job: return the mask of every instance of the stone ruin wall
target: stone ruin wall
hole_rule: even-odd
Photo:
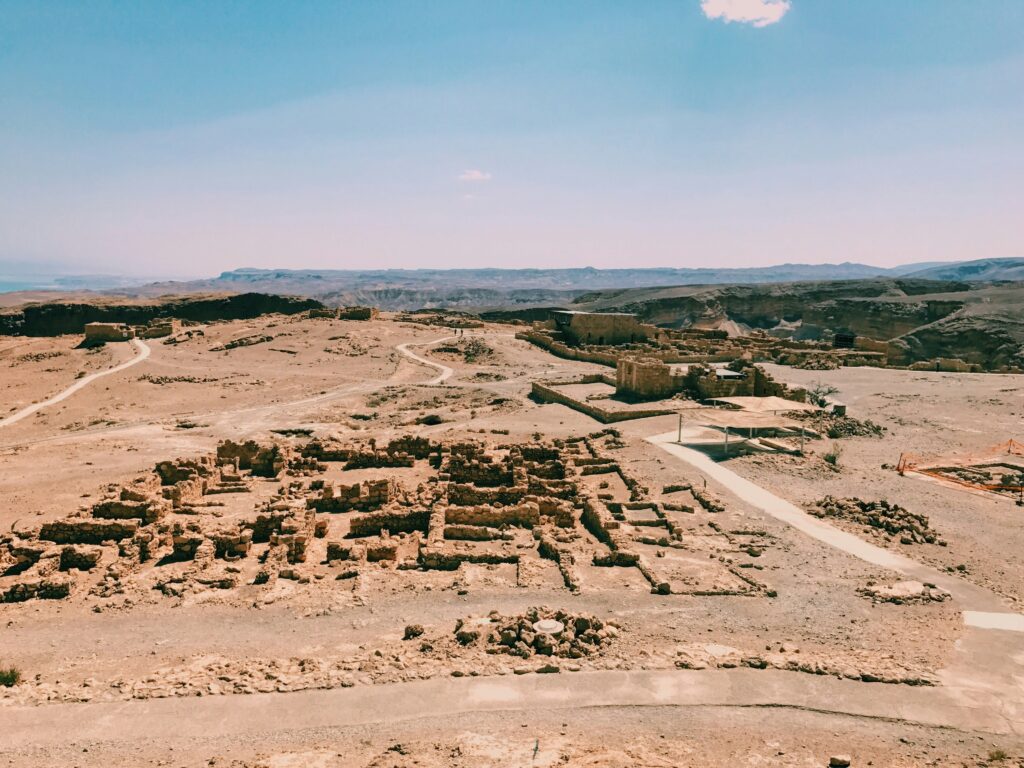
[[[308,317],[313,318],[368,321],[379,317],[379,308],[368,306],[345,306],[337,308],[316,308],[309,310]]]
[[[605,313],[578,313],[567,316],[568,323],[555,319],[555,328],[563,332],[571,344],[615,345],[657,339],[659,335],[659,328],[641,323],[632,315]]]
[[[617,394],[626,397],[647,400],[668,398],[682,391],[685,380],[684,376],[672,373],[672,367],[656,359],[644,358],[637,359],[629,358],[620,358],[617,363],[615,384]]]
[[[493,447],[473,442],[435,443],[423,438],[401,438],[385,445],[315,441],[302,445],[222,442],[215,454],[163,462],[126,485],[108,485],[102,498],[69,517],[0,538],[0,602],[67,598],[79,590],[98,596],[117,594],[139,579],[167,596],[181,596],[191,591],[273,583],[277,578],[310,579],[311,569],[337,566],[356,576],[365,564],[422,571],[459,569],[463,564],[508,565],[525,584],[535,561],[555,563],[567,589],[580,591],[584,566],[637,568],[658,595],[687,590],[636,549],[638,542],[667,547],[681,545],[682,530],[669,518],[669,506],[649,499],[646,492],[607,451],[619,445],[617,432],[606,430],[587,437],[532,444]],[[413,490],[390,478],[347,483],[323,480],[321,456],[347,463],[353,456],[377,458],[379,468],[390,467],[395,456],[418,457],[419,466],[435,473]],[[615,501],[610,494],[590,490],[583,477],[616,473],[629,492],[629,501]],[[220,492],[250,494],[252,512],[223,517],[216,511]],[[258,474],[277,467],[272,495],[256,495]],[[251,562],[244,581],[234,563]],[[597,545],[581,536],[583,529],[594,535]],[[760,589],[748,584],[737,593]]]

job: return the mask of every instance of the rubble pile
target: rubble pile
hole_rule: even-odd
[[[522,615],[509,617],[492,614],[484,625],[461,621],[456,624],[455,638],[463,645],[474,643],[483,638],[488,653],[501,653],[527,658],[537,655],[577,659],[597,653],[620,633],[616,622],[605,622],[593,615],[541,608],[532,608]]]
[[[470,364],[493,360],[496,354],[494,349],[481,338],[474,336],[461,337],[454,341],[433,348],[432,353],[455,358]]]
[[[841,368],[841,362],[837,358],[825,355],[803,356],[793,367],[802,370],[812,370],[816,371],[835,370]]]
[[[795,411],[784,413],[785,417],[804,422],[808,427],[833,439],[837,439],[853,437],[882,437],[885,431],[884,427],[869,420],[862,420],[846,415],[842,415],[829,411]]]
[[[826,496],[816,502],[809,512],[818,518],[833,518],[863,526],[870,532],[896,539],[902,544],[937,544],[944,547],[945,543],[930,526],[929,519],[926,515],[913,513],[900,506],[884,500],[874,501],[865,501],[858,498],[836,498],[832,496]]]
[[[863,588],[859,589],[858,593],[875,603],[912,604],[924,604],[932,602],[944,602],[952,597],[949,592],[933,584],[916,581],[904,581],[889,585],[881,585],[871,581]]]

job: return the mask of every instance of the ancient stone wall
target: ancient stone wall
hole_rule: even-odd
[[[275,477],[287,466],[288,453],[286,449],[277,444],[263,445],[251,440],[240,444],[230,440],[225,440],[218,445],[217,452],[217,461],[223,463],[234,463],[239,469],[251,471],[254,476]]]
[[[492,506],[484,505],[468,507],[460,506],[451,506],[447,508],[445,515],[445,523],[451,525],[463,525],[497,527],[508,525],[527,528],[532,528],[540,522],[540,513],[539,504],[532,502],[522,504],[513,506]]]
[[[682,391],[685,385],[685,376],[674,373],[671,366],[659,360],[650,358],[635,359],[631,358],[619,358],[616,370],[616,395],[628,398],[642,400],[665,399]]]
[[[363,515],[358,515],[351,518],[349,536],[354,537],[362,537],[380,535],[383,530],[391,533],[420,531],[426,534],[430,520],[430,511],[417,509],[411,510],[383,510]]]
[[[307,500],[308,506],[318,512],[342,513],[354,510],[367,511],[376,510],[397,498],[398,490],[393,480],[381,479],[347,485],[340,483],[330,483],[323,485],[320,497]]]
[[[109,342],[127,341],[135,337],[135,331],[125,324],[119,323],[92,322],[84,325],[85,344],[99,344]]]
[[[38,539],[64,544],[101,544],[106,541],[116,541],[133,536],[139,527],[138,520],[116,520],[104,521],[88,519],[76,519],[73,518],[45,523],[41,527]]]
[[[569,343],[573,345],[585,344],[614,345],[645,340],[656,335],[656,330],[639,322],[635,315],[624,313],[588,313],[556,311],[552,313],[556,329],[560,331]]]
[[[583,413],[602,423],[613,423],[632,419],[645,418],[673,413],[672,409],[652,407],[642,410],[614,410],[604,409],[590,401],[583,401],[572,397],[545,383],[537,382],[531,382],[531,396],[536,400],[543,403],[558,403],[574,409]]]
[[[337,318],[345,320],[370,320],[379,316],[379,311],[376,307],[362,306],[349,306],[339,308]]]

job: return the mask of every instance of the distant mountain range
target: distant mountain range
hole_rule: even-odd
[[[273,286],[276,290],[295,285],[305,291],[327,292],[333,290],[441,287],[446,289],[537,290],[567,291],[681,285],[748,284],[909,276],[945,280],[991,280],[1020,279],[1024,271],[1024,258],[1016,259],[989,259],[967,262],[925,262],[886,268],[848,262],[836,264],[785,264],[766,267],[738,268],[637,268],[615,269],[577,268],[555,269],[424,269],[346,270],[238,269],[223,273],[215,278],[187,283],[207,289]]]
[[[906,274],[915,277],[934,280],[980,282],[1009,281],[1024,281],[1024,258],[997,258],[955,263],[937,264]]]
[[[853,263],[814,265],[789,264],[751,268],[649,268],[599,269],[590,267],[557,269],[504,269],[338,270],[277,270],[239,269],[223,273],[215,280],[219,283],[303,282],[309,284],[343,283],[347,285],[408,287],[438,284],[453,288],[573,290],[732,283],[767,283],[815,280],[858,279],[882,276],[900,276],[916,270],[939,266],[933,263],[888,269]]]
[[[151,297],[168,294],[257,292],[311,297],[329,304],[371,304],[391,311],[434,307],[473,308],[519,307],[564,304],[588,292],[679,286],[738,284],[764,284],[907,277],[947,281],[1024,280],[1024,259],[1014,258],[951,263],[931,262],[884,268],[855,263],[825,264],[789,264],[750,268],[641,268],[611,269],[581,268],[551,269],[391,269],[379,270],[235,269],[207,279],[130,284],[124,279],[59,277],[46,283],[30,285],[24,278],[13,280],[6,290],[50,289],[60,291],[91,289],[118,296]],[[0,262],[0,293],[4,292],[4,265]]]

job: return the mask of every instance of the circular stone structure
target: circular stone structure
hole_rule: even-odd
[[[563,623],[553,619],[543,619],[534,623],[533,627],[536,632],[553,635],[559,635],[564,629],[564,625]]]

